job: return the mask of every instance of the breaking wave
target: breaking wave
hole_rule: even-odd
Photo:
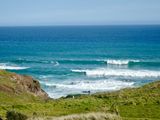
[[[88,76],[95,76],[100,77],[109,76],[113,76],[120,77],[118,76],[127,77],[142,77],[140,78],[147,77],[160,77],[160,73],[159,71],[143,70],[137,70],[121,69],[94,69],[92,70],[70,70],[73,72],[84,73]]]
[[[95,80],[97,81],[91,80],[82,80],[80,81],[75,81],[65,84],[67,83],[62,83],[64,82],[57,84],[59,83],[47,83],[44,85],[48,86],[58,88],[69,90],[70,89],[75,90],[79,90],[84,91],[86,90],[101,91],[105,90],[103,91],[117,90],[128,87],[132,87],[134,83],[134,82],[119,81],[117,80]]]
[[[0,67],[0,69],[9,70],[19,70],[28,69],[30,67],[26,67],[14,66],[7,65],[3,63],[3,65],[1,62]]]
[[[107,64],[118,65],[128,65],[130,63],[136,63],[141,61],[137,60],[107,60]]]

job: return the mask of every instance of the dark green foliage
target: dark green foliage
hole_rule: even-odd
[[[7,111],[6,116],[7,120],[26,120],[27,118],[27,116],[17,112],[13,111]]]

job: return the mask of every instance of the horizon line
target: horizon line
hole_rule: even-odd
[[[86,24],[82,25],[77,24],[73,25],[3,25],[5,26],[1,25],[3,26],[0,25],[0,27],[64,27],[62,26],[66,27],[64,26],[69,27],[73,27],[76,26],[74,27],[78,26],[76,27],[85,26],[160,26],[160,24],[107,24],[101,25],[103,24],[99,24],[93,25],[95,24],[91,25],[93,24]]]

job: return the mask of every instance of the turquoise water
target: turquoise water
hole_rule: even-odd
[[[92,93],[104,91],[110,91],[122,89],[122,88],[139,86],[152,81],[160,79],[160,26],[62,26],[56,27],[0,27],[0,69],[4,69],[18,73],[31,75],[40,81],[42,87],[52,98],[57,98],[71,94],[85,94],[87,90]]]

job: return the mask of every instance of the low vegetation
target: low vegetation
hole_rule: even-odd
[[[36,118],[29,118],[29,120],[121,120],[120,116],[116,115],[117,114],[103,113],[88,113],[86,114],[77,114],[69,115],[58,117],[50,117]]]
[[[7,120],[27,120],[27,116],[20,113],[18,113],[14,111],[7,111],[6,116]]]
[[[54,119],[63,120],[65,117],[65,120],[81,120],[82,118],[92,120],[99,120],[99,116],[105,118],[104,116],[108,117],[109,115],[116,116],[116,120],[120,119],[129,120],[156,120],[160,119],[160,81],[157,81],[138,88],[132,88],[124,89],[119,91],[107,93],[99,93],[91,95],[79,95],[73,98],[71,94],[68,98],[63,98],[55,100],[48,98],[46,100],[46,96],[40,96],[32,92],[27,89],[21,89],[18,91],[16,90],[17,86],[17,82],[12,79],[17,74],[4,71],[0,70],[0,117],[5,119],[8,111],[14,111],[21,114],[26,115],[30,119]],[[106,118],[106,120],[113,120],[110,118]],[[62,115],[64,117],[58,117]]]

